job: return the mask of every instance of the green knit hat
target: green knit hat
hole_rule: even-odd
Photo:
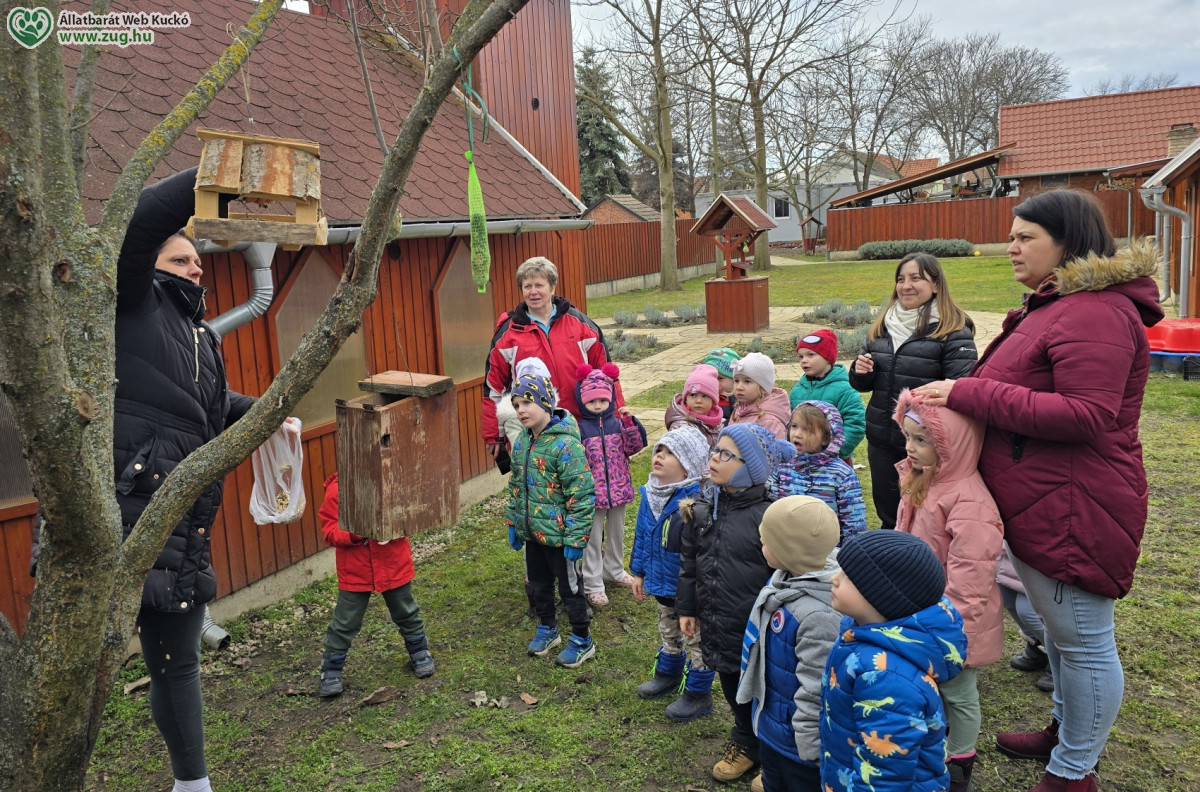
[[[727,348],[718,348],[711,351],[704,360],[703,363],[714,367],[721,376],[732,378],[733,374],[732,368],[733,364],[739,361],[740,357],[733,349]]]

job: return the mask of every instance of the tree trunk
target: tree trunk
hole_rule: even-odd
[[[755,202],[769,217],[768,204],[767,163],[765,103],[760,94],[757,83],[751,82],[749,95],[752,113],[755,147],[753,154],[753,162],[755,186]],[[768,232],[762,232],[755,241],[754,260],[752,267],[754,271],[767,271],[771,267]]]
[[[678,275],[676,239],[674,215],[675,204],[673,131],[671,121],[666,69],[660,45],[655,51],[655,93],[657,108],[658,146],[661,157],[658,174],[661,218],[660,253],[660,290],[665,291],[682,291]]]

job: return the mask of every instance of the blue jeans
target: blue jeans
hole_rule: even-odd
[[[1044,621],[1045,645],[1055,683],[1052,714],[1059,722],[1059,744],[1053,749],[1047,771],[1068,779],[1081,779],[1092,773],[1120,709],[1124,687],[1124,675],[1117,652],[1114,631],[1115,600],[1090,593],[1043,575],[1015,557],[1015,566],[1032,604]]]
[[[820,775],[819,767],[814,764],[803,764],[762,744],[759,753],[761,763],[763,787],[766,792],[821,792]]]

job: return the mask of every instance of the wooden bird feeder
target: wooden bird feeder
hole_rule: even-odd
[[[707,281],[705,285],[708,332],[756,332],[769,326],[769,302],[768,279],[762,276],[746,277],[749,266],[747,258],[753,251],[755,240],[763,233],[776,227],[776,223],[748,197],[722,194],[717,196],[691,230],[695,234],[711,237],[725,255],[725,277]]]
[[[299,250],[302,245],[325,245],[327,241],[327,223],[320,206],[320,164],[318,143],[205,129],[199,129],[196,134],[204,143],[195,184],[195,214],[188,222],[185,233],[192,238],[208,238],[225,247],[239,241],[274,242],[289,250]],[[220,217],[219,205],[222,194],[263,204],[275,202],[294,205],[294,214],[229,213],[228,217]]]
[[[388,371],[359,382],[360,389],[370,391],[366,396],[336,402],[336,455],[339,474],[339,522],[341,527],[357,535],[383,541],[408,536],[453,524],[458,515],[460,467],[459,434],[457,415],[457,393],[450,377],[395,371]]]

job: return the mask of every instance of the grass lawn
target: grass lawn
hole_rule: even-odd
[[[813,306],[836,296],[849,303],[862,299],[879,306],[887,296],[894,279],[896,261],[842,262],[821,262],[807,266],[775,267],[768,272],[771,304],[775,306]],[[957,303],[966,310],[1002,312],[1019,305],[1025,288],[1013,280],[1011,265],[1006,256],[942,259],[953,296]],[[594,318],[608,319],[618,310],[641,312],[647,304],[668,311],[681,304],[697,305],[704,300],[704,278],[694,278],[683,284],[683,292],[662,292],[656,289],[630,292],[588,301],[588,314]]]
[[[658,643],[654,604],[634,601],[626,589],[610,590],[612,604],[597,613],[592,626],[599,648],[596,657],[572,672],[523,651],[536,626],[525,614],[522,556],[507,547],[502,526],[504,499],[496,496],[465,514],[455,528],[418,537],[415,594],[422,607],[438,669],[433,678],[415,680],[398,634],[377,597],[347,663],[347,693],[335,700],[315,696],[320,651],[336,591],[332,578],[316,583],[289,600],[226,625],[235,637],[231,651],[205,655],[204,678],[209,767],[217,790],[564,790],[745,790],[746,782],[725,787],[711,780],[708,770],[719,757],[732,719],[719,695],[714,713],[690,724],[671,724],[662,713],[668,699],[643,702],[633,689],[648,677]],[[1195,792],[1200,779],[1200,595],[1195,584],[1200,563],[1200,498],[1195,481],[1200,462],[1200,384],[1156,374],[1148,387],[1141,427],[1150,486],[1150,515],[1134,590],[1117,605],[1118,639],[1127,677],[1124,706],[1101,762],[1104,792]],[[974,784],[980,792],[1024,791],[1041,777],[1038,763],[1010,761],[993,749],[995,731],[1045,725],[1050,699],[1033,687],[1037,675],[1012,671],[1004,660],[980,672],[984,723]],[[108,705],[88,782],[91,790],[169,789],[171,783],[165,750],[150,720],[145,689],[126,695],[118,684]],[[394,697],[375,706],[362,703],[374,690],[391,686]],[[634,457],[634,479],[646,480],[649,453]],[[125,673],[122,684],[145,674],[139,659]],[[1010,629],[1008,651],[1020,652],[1020,640]],[[635,508],[627,516],[629,552]],[[860,473],[870,503],[868,474]]]

